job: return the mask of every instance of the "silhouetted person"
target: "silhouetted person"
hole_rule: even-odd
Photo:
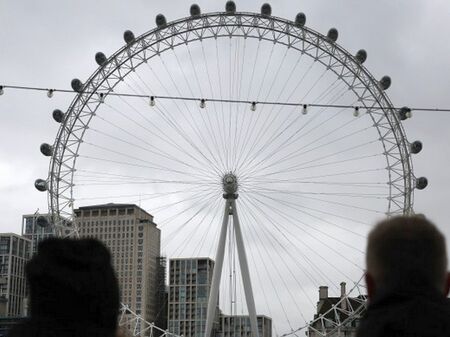
[[[39,245],[38,252],[26,265],[26,275],[30,292],[30,317],[23,323],[13,328],[8,336],[13,337],[114,337],[117,326],[117,318],[119,310],[119,288],[111,262],[111,257],[109,251],[100,241],[92,239],[64,239],[52,238],[44,241]]]
[[[421,216],[395,217],[380,223],[369,233],[366,260],[367,266],[366,281],[369,299],[369,305],[366,315],[362,320],[357,336],[361,337],[398,336],[443,337],[450,336],[450,305],[446,297],[449,292],[450,280],[447,270],[447,257],[445,239],[438,229],[428,220]]]

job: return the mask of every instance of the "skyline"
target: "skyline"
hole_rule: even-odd
[[[318,142],[317,148],[328,146],[294,161],[296,146],[308,146],[324,139],[314,136],[294,144],[286,132],[278,143],[273,142],[276,130],[283,127],[285,122],[302,128],[317,117],[324,136],[336,130],[325,124],[330,118],[313,109],[300,121],[294,112],[280,109],[269,130],[259,123],[259,115],[268,111],[262,106],[242,117],[242,129],[231,127],[234,108],[222,105],[230,116],[230,127],[218,122],[220,113],[215,104],[207,104],[206,111],[217,112],[217,130],[209,130],[201,114],[191,119],[200,129],[182,127],[187,131],[178,134],[171,129],[172,125],[156,113],[168,110],[175,121],[186,117],[182,111],[195,111],[199,107],[185,103],[181,111],[176,103],[158,102],[153,110],[144,102],[130,102],[109,96],[86,135],[78,163],[74,191],[77,207],[120,200],[140,205],[153,215],[162,230],[164,252],[171,256],[199,253],[213,256],[222,206],[220,176],[231,170],[236,171],[241,186],[239,202],[248,252],[274,265],[287,273],[295,268],[296,274],[286,277],[283,296],[292,297],[288,289],[302,290],[306,295],[297,305],[306,306],[314,291],[315,277],[323,282],[329,277],[335,287],[343,273],[348,281],[355,281],[362,268],[365,237],[372,223],[382,217],[387,190],[383,174],[368,174],[354,181],[348,176],[329,182],[313,181],[316,175],[324,175],[328,170],[304,165],[361,144],[360,154],[381,155],[373,128],[342,144]],[[339,30],[338,43],[353,54],[362,47],[369,54],[365,66],[377,80],[388,74],[392,79],[392,86],[386,91],[395,106],[449,108],[449,46],[442,43],[450,30],[445,14],[450,11],[450,5],[384,1],[376,4],[349,1],[343,6],[322,1],[296,4],[285,1],[272,4],[272,16],[294,19],[296,13],[302,11],[307,15],[306,26],[325,34],[331,26]],[[190,4],[179,1],[168,4],[136,2],[133,7],[118,3],[97,3],[83,8],[84,3],[55,5],[45,1],[37,6],[26,6],[8,3],[2,13],[11,13],[3,19],[12,32],[2,32],[5,43],[11,47],[2,51],[1,84],[69,88],[72,78],[86,79],[96,68],[93,55],[100,50],[108,56],[123,45],[122,32],[129,28],[138,36],[154,27],[154,16],[164,12],[168,21],[188,15]],[[186,48],[165,54],[128,78],[120,88],[142,92],[174,92],[197,97],[206,90],[228,97],[238,94],[241,84],[248,87],[248,96],[259,101],[261,92],[273,100],[272,86],[286,96],[286,85],[299,101],[310,94],[319,98],[335,89],[333,76],[324,76],[314,63],[302,62],[298,70],[291,66],[300,58],[293,52],[262,43],[260,62],[256,63],[260,44],[253,40],[242,44],[256,55],[252,73],[252,59],[242,57],[241,72],[232,67],[232,52],[239,60],[241,41],[202,42],[206,50]],[[46,142],[52,144],[59,125],[52,120],[51,113],[55,107],[65,111],[74,95],[56,92],[51,100],[42,93],[6,89],[0,99],[0,109],[5,121],[2,127],[3,146],[0,155],[0,200],[4,217],[1,232],[19,232],[20,215],[34,212],[33,207],[46,214],[46,193],[35,192],[34,179],[47,177],[48,158],[39,154],[39,144]],[[428,177],[429,185],[425,190],[415,192],[415,211],[431,217],[448,238],[450,229],[446,222],[445,203],[449,182],[447,176],[450,113],[413,111],[413,117],[403,122],[408,141],[421,140],[424,145],[423,152],[413,156],[414,175]],[[353,205],[360,210],[347,214],[340,207],[311,198],[300,203],[294,193],[332,195],[349,203],[354,195],[338,195],[354,192],[343,185],[354,182],[372,197],[363,202],[358,198]],[[338,120],[360,132],[371,122],[343,113]],[[214,59],[218,46],[224,50],[217,57],[217,77],[208,88],[209,72],[213,69],[205,60]],[[205,2],[198,2],[203,13],[223,10],[224,2]],[[261,4],[253,1],[237,2],[237,10],[259,12]],[[373,158],[359,161],[360,169],[382,169],[380,160]],[[152,123],[150,135],[136,121],[143,111]],[[240,139],[246,124],[259,129],[259,133]],[[294,250],[282,250],[289,245],[305,255],[302,263],[292,257]],[[253,157],[246,155],[246,139],[258,149]],[[317,274],[299,273],[298,268],[307,268],[308,263],[315,265]],[[332,272],[319,259],[320,254],[339,268]],[[286,186],[286,181],[307,180],[311,185]],[[351,164],[333,166],[334,173],[351,170]],[[114,125],[120,125],[133,133],[116,135]],[[160,151],[158,158],[142,147],[144,143]],[[349,104],[354,100],[343,92],[339,102]],[[264,272],[263,267],[252,264],[250,273]],[[301,241],[298,249],[285,234]],[[299,222],[308,228],[309,233],[293,226]],[[13,20],[22,9],[22,24]],[[264,282],[258,280],[255,287],[264,291]],[[26,44],[18,44],[22,37],[30,35]],[[252,85],[254,71],[259,87]],[[191,148],[190,138],[201,147]],[[306,80],[297,93],[296,88],[306,76]],[[285,158],[291,159],[272,172]],[[332,254],[337,243],[340,255]],[[176,193],[189,193],[182,200]],[[230,262],[236,256],[230,251],[228,255]],[[170,158],[176,158],[180,163],[173,165]],[[174,150],[164,136],[175,143]],[[161,153],[173,156],[167,159],[161,158]],[[167,132],[160,132],[154,125],[162,127]],[[344,154],[342,161],[353,158]],[[292,206],[302,205],[302,211]],[[295,302],[288,305],[294,311]],[[220,135],[218,143],[214,131]],[[376,195],[372,188],[380,188]]]

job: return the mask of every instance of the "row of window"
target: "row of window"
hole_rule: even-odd
[[[97,216],[103,216],[130,215],[134,214],[134,208],[130,208],[126,209],[112,209],[92,210],[83,210],[85,211],[77,210],[75,211],[75,215],[78,217],[82,216],[86,217]]]

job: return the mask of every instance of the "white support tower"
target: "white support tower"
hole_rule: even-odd
[[[223,178],[223,185],[225,204],[224,215],[220,234],[212,280],[211,290],[209,295],[205,333],[205,337],[211,337],[212,327],[215,314],[215,309],[217,305],[218,295],[222,271],[225,248],[226,237],[230,216],[232,216],[235,233],[236,243],[244,290],[250,321],[252,337],[259,337],[255,305],[248,265],[240,224],[236,204],[238,185],[237,177],[232,173],[228,173]]]

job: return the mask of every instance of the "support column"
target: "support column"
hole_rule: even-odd
[[[244,246],[243,238],[240,226],[240,224],[236,207],[236,203],[235,199],[231,199],[231,205],[233,217],[233,223],[235,230],[236,242],[239,260],[243,283],[246,300],[247,307],[249,314],[252,336],[255,337],[259,337],[258,324],[257,325],[256,309],[253,294],[250,277],[247,259]]]
[[[229,222],[229,215],[231,202],[228,198],[225,203],[225,207],[223,220],[222,224],[216,256],[211,287],[209,295],[207,312],[207,316],[205,330],[205,337],[212,337],[211,335],[213,323],[215,316],[215,311],[217,304],[223,263],[225,247],[228,222]]]

